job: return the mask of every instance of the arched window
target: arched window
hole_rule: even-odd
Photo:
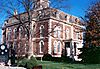
[[[7,35],[8,40],[11,40],[11,34],[12,30],[10,28],[9,31]]]
[[[69,29],[67,28],[65,32],[65,38],[68,39],[69,39]]]
[[[25,27],[23,37],[25,37],[27,40],[29,35],[28,32],[28,31]]]
[[[17,39],[17,29],[15,27],[14,32],[14,38]]]
[[[44,37],[44,26],[42,24],[40,27],[40,37]]]
[[[61,43],[62,42],[58,41],[58,53],[61,53]]]
[[[54,43],[54,53],[57,53],[57,41],[54,41],[53,45]]]
[[[25,54],[28,54],[29,48],[28,42],[26,41],[27,42],[23,44],[24,48],[23,46],[24,49],[23,50]]]
[[[44,43],[44,41],[42,39],[39,43],[40,47],[40,53],[43,53]]]
[[[23,32],[24,34],[23,29],[22,25],[19,29],[19,38],[23,38]]]

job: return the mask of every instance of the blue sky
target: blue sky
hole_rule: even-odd
[[[90,6],[91,3],[95,2],[95,0],[68,0],[66,4],[68,4],[68,6],[72,7],[69,9],[67,11],[66,9],[62,9],[64,12],[71,14],[71,15],[74,15],[79,17],[84,17],[85,14],[85,12],[88,8]],[[3,16],[3,14],[2,15],[0,15],[1,18],[0,18],[0,24],[2,24],[4,22],[5,19],[5,17],[2,17]],[[0,28],[0,39],[2,34],[1,33],[2,33]],[[56,0],[55,0],[56,1]],[[65,3],[64,4],[65,4]],[[4,13],[5,14],[5,13]]]
[[[70,8],[68,12],[67,10],[68,13],[79,17],[81,16],[84,17],[85,13],[85,12],[88,8],[90,5],[91,4],[95,2],[97,0],[68,0],[68,3],[71,8]],[[65,11],[66,11],[66,10],[65,9]]]

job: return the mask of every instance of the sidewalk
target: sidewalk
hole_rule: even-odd
[[[27,69],[22,67],[17,67],[5,66],[0,65],[0,69]]]

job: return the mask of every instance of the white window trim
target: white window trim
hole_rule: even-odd
[[[43,47],[44,45],[44,41],[42,39],[39,43],[40,51],[40,53],[42,53],[44,52],[40,50],[42,50],[41,47],[41,42],[43,42]]]

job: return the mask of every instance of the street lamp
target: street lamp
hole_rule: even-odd
[[[7,45],[3,44],[1,44],[0,47],[0,60],[1,62],[5,62],[6,65],[7,63],[9,58],[8,55],[9,55],[9,51],[7,47]]]

